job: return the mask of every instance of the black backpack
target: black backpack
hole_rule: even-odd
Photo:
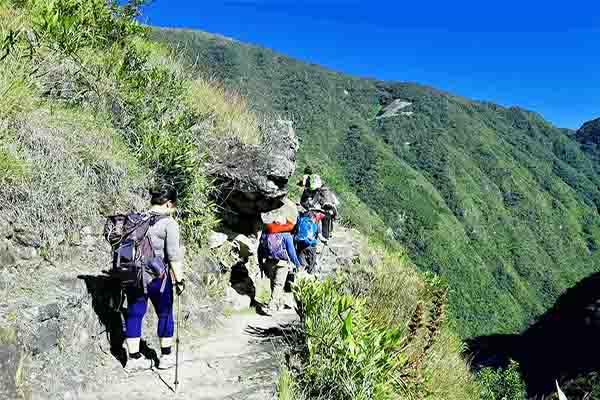
[[[133,288],[147,291],[147,283],[145,271],[154,277],[163,277],[167,272],[167,265],[163,259],[155,255],[148,233],[150,227],[167,216],[155,214],[130,213],[108,216],[104,228],[104,237],[111,246],[113,258],[111,271],[107,271],[110,276],[119,281],[123,288]]]

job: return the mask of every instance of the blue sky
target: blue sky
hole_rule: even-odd
[[[375,0],[155,0],[145,11],[145,17],[151,25],[200,29],[269,48],[293,57],[354,75],[388,80],[411,81],[429,85],[469,98],[493,101],[507,106],[516,105],[538,112],[559,127],[576,128],[589,119],[600,117],[600,1],[505,0],[501,1]]]

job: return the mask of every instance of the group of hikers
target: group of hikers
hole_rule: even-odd
[[[261,269],[271,281],[271,299],[265,311],[270,313],[279,311],[286,307],[284,295],[285,284],[297,271],[311,274],[318,271],[317,246],[319,240],[327,243],[331,235],[333,227],[333,222],[337,215],[338,200],[332,191],[323,185],[320,176],[312,173],[311,169],[307,167],[303,179],[299,183],[304,189],[299,205],[300,209],[299,215],[296,221],[290,220],[281,215],[275,220],[266,224],[260,238],[258,250],[258,261]]]
[[[177,191],[168,186],[151,191],[151,207],[147,212],[116,215],[109,217],[104,229],[104,236],[111,245],[113,253],[113,264],[109,274],[121,283],[127,300],[127,311],[125,321],[125,334],[128,357],[125,369],[131,372],[152,368],[152,361],[142,356],[140,349],[143,320],[150,300],[158,317],[157,332],[161,348],[156,367],[161,370],[176,367],[176,384],[177,380],[178,351],[172,349],[179,344],[178,338],[174,341],[175,326],[174,307],[175,293],[178,301],[186,286],[183,270],[183,250],[181,246],[179,225],[173,216],[177,205]],[[299,183],[304,189],[299,205],[299,214],[296,222],[280,217],[265,225],[260,237],[257,253],[260,268],[271,281],[271,299],[265,310],[269,314],[285,308],[284,287],[289,278],[297,272],[314,273],[317,269],[317,245],[319,240],[326,242],[330,237],[337,212],[338,201],[333,193],[323,184],[319,176],[306,167],[304,177]]]

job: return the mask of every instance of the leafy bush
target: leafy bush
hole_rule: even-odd
[[[600,398],[600,373],[596,372],[592,372],[582,375],[569,381],[561,383],[560,387],[567,397],[569,399],[579,400],[580,399],[585,400],[589,399],[590,400]],[[556,392],[548,399],[553,400],[559,400],[558,394]]]
[[[288,365],[299,387],[304,388],[307,398],[365,399],[424,398],[451,400],[476,399],[477,388],[464,362],[459,355],[460,343],[446,322],[446,286],[437,279],[423,280],[401,256],[388,254],[376,266],[367,267],[367,260],[353,266],[335,279],[331,278],[323,282],[305,280],[298,282],[294,289],[301,319],[300,328],[292,342],[292,352],[288,360],[300,359],[301,367],[292,361]]]
[[[123,44],[131,36],[143,32],[143,27],[134,20],[137,15],[137,7],[141,6],[143,2],[135,1],[124,7],[119,7],[117,1],[95,0],[48,0],[40,1],[30,0],[27,4],[32,22],[39,39],[67,56],[74,55],[80,50],[87,47],[96,48],[107,48],[115,44]]]
[[[477,379],[481,387],[481,400],[526,400],[526,390],[525,385],[521,377],[518,363],[511,361],[510,365],[506,369],[483,368],[477,375]]]
[[[4,145],[0,147],[0,185],[13,185],[17,184],[27,177],[27,165],[25,161],[13,150]],[[7,135],[3,135],[0,131],[0,141],[6,143],[7,143]]]
[[[315,398],[358,399],[382,399],[399,389],[400,381],[395,374],[405,366],[407,361],[401,350],[402,344],[400,330],[371,327],[365,318],[364,302],[340,293],[341,289],[332,279],[322,282],[303,280],[295,287],[294,293],[300,306],[300,317],[302,326],[306,329],[306,359],[301,381],[302,387]]]

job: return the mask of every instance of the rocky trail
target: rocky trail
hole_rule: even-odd
[[[182,337],[181,352],[184,361],[180,364],[180,383],[177,395],[173,390],[175,369],[165,371],[156,369],[130,374],[122,370],[122,378],[92,393],[81,394],[77,399],[94,400],[110,400],[114,399],[143,400],[176,398],[181,399],[243,399],[262,400],[275,398],[277,373],[279,364],[278,351],[283,340],[282,329],[296,318],[295,312],[290,311],[270,317],[257,315],[237,314],[223,320],[221,326],[207,337],[190,340]]]
[[[218,328],[205,337],[192,339],[183,337],[181,350],[183,355],[180,372],[180,386],[177,394],[173,392],[174,369],[163,371],[155,369],[136,373],[130,375],[121,368],[115,358],[113,372],[118,370],[119,376],[102,385],[94,387],[92,392],[84,393],[72,398],[87,400],[106,400],[113,399],[144,400],[173,398],[184,399],[228,400],[233,399],[268,400],[276,398],[276,385],[280,353],[284,348],[284,328],[297,319],[296,313],[292,309],[271,317],[243,311],[221,319]],[[320,273],[321,277],[333,274],[338,266],[350,264],[357,255],[361,240],[360,234],[356,231],[338,227],[327,246],[319,245]]]

